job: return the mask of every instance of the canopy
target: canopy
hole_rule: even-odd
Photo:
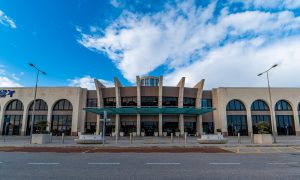
[[[127,107],[115,108],[110,107],[100,108],[93,108],[87,107],[89,108],[84,108],[85,111],[98,114],[103,114],[104,111],[107,111],[108,114],[119,114],[128,115],[145,114],[149,115],[156,114],[174,114],[197,115],[201,115],[212,111],[216,109],[213,108],[202,108],[186,107],[182,108],[172,107],[169,108],[165,107],[161,108],[155,107],[147,107],[149,108],[144,107],[140,108],[134,107]]]

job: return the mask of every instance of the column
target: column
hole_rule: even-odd
[[[247,122],[248,132],[248,136],[250,136],[250,134],[251,134],[253,130],[252,125],[252,120],[251,111],[251,107],[248,107],[247,110]]]
[[[47,119],[47,123],[48,125],[46,130],[50,132],[51,130],[51,125],[52,121],[51,123],[52,119],[52,109],[50,108],[48,108]]]
[[[299,115],[296,107],[293,109],[296,109],[292,112],[294,112],[294,118],[295,132],[297,136],[300,136],[300,130],[299,119]]]
[[[115,131],[116,135],[119,135],[120,129],[120,115],[118,114],[116,114],[115,121]]]
[[[163,136],[163,118],[162,114],[159,114],[159,124],[158,122],[159,126],[158,124],[159,128],[159,136]]]
[[[2,111],[0,111],[0,135],[2,135],[4,120],[4,115],[5,111],[4,106],[0,108],[2,108]]]
[[[180,114],[179,119],[179,126],[180,134],[183,135],[184,135],[184,115],[182,114]]]
[[[29,107],[25,106],[24,105],[24,110],[22,118],[24,118],[22,120],[21,135],[22,136],[26,136],[27,122],[27,118],[28,114],[27,113],[27,109],[29,109]]]
[[[137,132],[137,136],[140,136],[141,134],[141,115],[139,114],[137,114],[137,129],[136,127]]]
[[[196,129],[198,135],[204,134],[203,133],[203,125],[202,116],[200,115],[197,116]]]

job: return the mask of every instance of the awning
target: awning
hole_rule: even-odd
[[[171,108],[163,107],[164,108],[152,107],[147,108],[143,107],[142,108],[132,107],[126,107],[116,108],[107,107],[103,108],[84,108],[85,111],[97,114],[103,114],[105,110],[109,114],[133,115],[140,114],[150,115],[157,114],[172,114],[179,115],[177,114],[194,115],[202,115],[206,113],[211,112],[216,109],[212,108],[181,108],[169,107]]]

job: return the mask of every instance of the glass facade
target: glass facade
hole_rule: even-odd
[[[184,122],[184,132],[187,132],[189,136],[190,135],[195,135],[197,130],[196,129],[196,122]]]
[[[116,98],[114,97],[110,97],[106,98],[103,98],[105,108],[106,107],[115,107],[116,105]]]
[[[231,100],[227,105],[226,110],[229,111],[246,111],[246,109],[244,105],[241,101],[237,100]]]
[[[68,111],[73,110],[72,104],[67,100],[65,99],[61,100],[59,100],[55,105],[53,109],[53,110],[64,111]]]
[[[237,136],[239,132],[241,136],[246,136],[248,135],[247,120],[247,116],[245,115],[227,115],[227,119],[228,133],[229,136]]]
[[[213,99],[202,99],[201,102],[201,107],[204,108],[209,108],[213,107],[212,100]]]
[[[158,105],[158,97],[156,96],[142,96],[141,99],[141,106],[150,107],[157,107]]]
[[[10,102],[6,108],[6,111],[22,111],[24,110],[23,103],[21,101],[17,100],[12,100],[14,101]]]
[[[22,123],[23,116],[21,115],[5,115],[5,117],[3,117],[9,121],[7,123],[3,123],[3,133],[1,134],[6,135],[21,135],[21,131]]]
[[[126,136],[128,136],[131,134],[129,133],[136,132],[136,121],[124,121],[122,122],[121,123],[121,127],[120,132],[124,132],[125,137]]]
[[[35,103],[35,109],[35,110],[42,111],[47,111],[48,109],[47,103],[43,100],[39,99],[37,99]],[[29,109],[31,112],[33,109],[33,105],[34,103],[32,102]]]
[[[65,135],[70,136],[71,134],[72,119],[72,115],[53,115],[52,117],[51,130],[53,135],[57,135],[59,136],[63,134],[61,133],[65,133]]]
[[[122,97],[121,100],[121,105],[124,107],[137,106],[137,97]]]
[[[270,126],[270,133],[272,129],[271,126],[271,124],[270,115],[253,115],[251,116],[252,118],[252,123],[253,133],[258,134],[258,129],[256,128],[256,124],[260,122],[265,122],[269,124]]]
[[[189,98],[185,97],[184,99],[183,106],[186,107],[195,107],[196,103],[196,98]]]
[[[265,101],[261,100],[257,100],[253,102],[251,108],[252,111],[269,111],[269,108]]]
[[[141,131],[144,132],[145,132],[145,136],[154,136],[154,132],[158,132],[158,122],[154,121],[145,121],[141,123]]]
[[[86,107],[97,107],[98,102],[97,104],[97,98],[89,98],[91,99],[87,99]]]
[[[88,134],[94,134],[96,132],[96,128],[97,124],[96,122],[85,122],[85,133]]]
[[[206,134],[214,134],[214,123],[212,122],[204,122],[202,123],[203,127],[203,132]]]
[[[47,121],[47,115],[34,115],[34,119],[33,132],[34,134],[37,133],[45,132],[48,124]],[[30,135],[31,127],[31,125],[32,115],[28,115],[27,120],[27,126],[26,135]]]
[[[279,111],[285,111],[290,112],[290,115],[285,115],[277,114],[276,112],[276,119],[277,131],[278,135],[295,135],[295,131],[294,118],[291,105],[286,101],[285,100],[281,100],[277,102],[275,106],[275,111],[281,112]]]
[[[159,86],[159,79],[158,77],[154,77],[148,76],[150,77],[143,77],[141,80],[141,86]]]
[[[163,131],[168,133],[166,134],[169,136],[170,136],[172,132],[175,137],[175,132],[180,130],[179,129],[179,127],[178,129],[179,125],[178,122],[163,122]]]
[[[292,111],[292,108],[288,102],[284,100],[281,100],[277,102],[275,106],[275,110],[278,111]]]
[[[178,98],[176,97],[162,97],[162,106],[179,107],[178,106]]]

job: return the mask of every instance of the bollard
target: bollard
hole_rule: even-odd
[[[132,144],[132,133],[130,133],[130,144]]]
[[[251,131],[250,136],[251,134],[251,144],[254,144],[254,135]]]
[[[238,133],[238,144],[241,144],[241,140],[240,133]]]
[[[172,134],[171,132],[171,141],[172,145],[174,142],[173,132]]]
[[[185,146],[187,143],[187,133],[185,133]]]
[[[64,133],[62,133],[62,144],[64,144]]]

